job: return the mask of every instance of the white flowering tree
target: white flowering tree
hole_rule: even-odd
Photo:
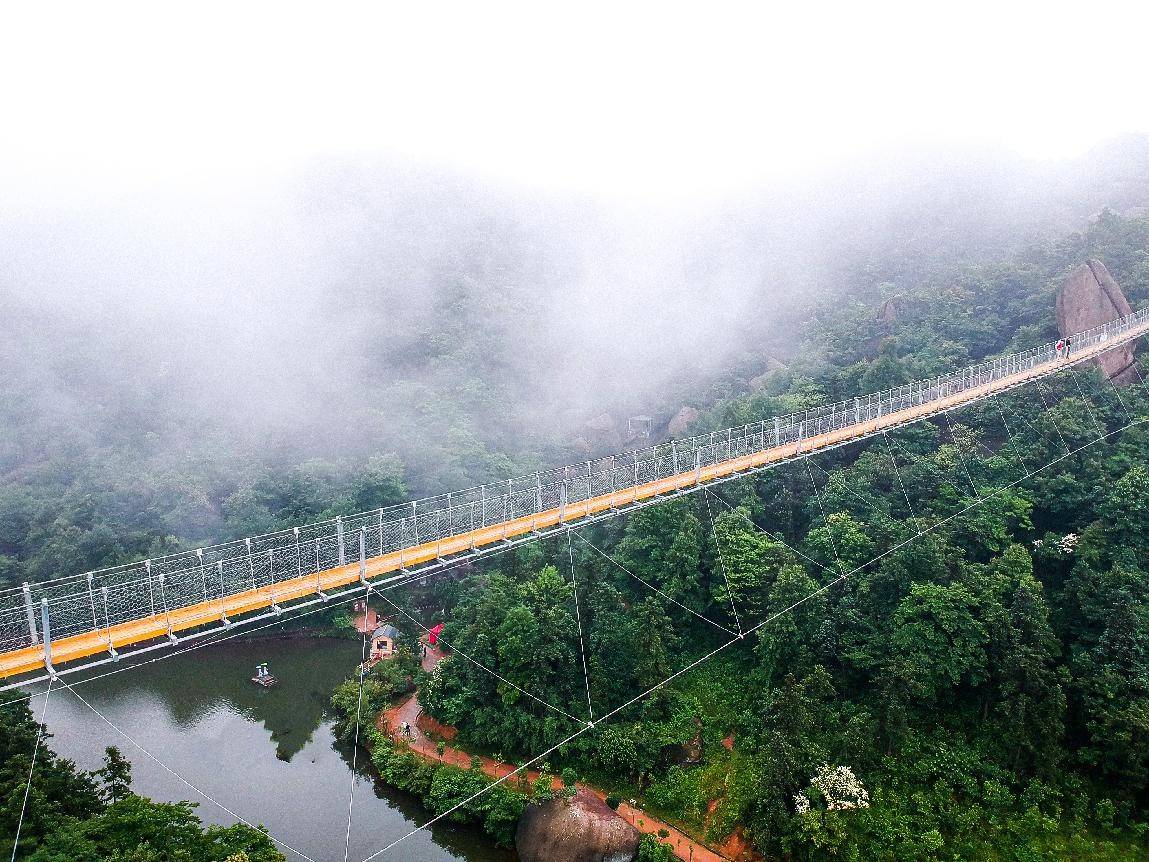
[[[869,794],[849,766],[832,767],[823,763],[811,779],[809,787],[796,795],[794,800],[796,813],[801,815],[811,811],[812,803],[829,811],[844,811],[869,807]]]

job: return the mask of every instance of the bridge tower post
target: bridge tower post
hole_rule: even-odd
[[[52,662],[51,653],[52,644],[48,599],[41,599],[41,627],[43,635],[43,646],[44,664],[46,669],[51,676],[56,676]]]
[[[24,583],[22,589],[31,645],[38,645],[40,641],[36,625],[34,608],[29,584]]]

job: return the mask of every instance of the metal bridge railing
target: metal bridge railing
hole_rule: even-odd
[[[359,541],[370,558],[582,502],[590,498],[671,477],[855,425],[914,406],[926,405],[1033,368],[1056,358],[1053,343],[997,358],[952,373],[821,407],[603,458],[385,508],[217,545],[0,592],[0,653],[40,644],[44,622],[49,620],[52,640],[106,628],[318,573],[359,558]],[[1112,340],[1149,322],[1149,308],[1072,336],[1074,352]]]

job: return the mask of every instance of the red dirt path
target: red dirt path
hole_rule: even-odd
[[[425,759],[453,765],[465,769],[470,768],[474,756],[458,748],[446,746],[441,756],[437,749],[437,742],[429,737],[420,725],[429,723],[430,718],[421,716],[421,708],[416,695],[412,695],[401,703],[386,710],[377,717],[377,728],[393,739],[408,746],[412,752]],[[730,862],[729,858],[698,842],[671,826],[624,802],[618,806],[618,813],[641,832],[653,836],[671,848],[678,858],[687,862]],[[488,777],[499,779],[514,774],[516,767],[487,757],[479,757],[483,771]],[[527,791],[541,775],[538,771],[525,770],[506,782]],[[429,647],[423,662],[424,669],[430,671],[446,657],[437,648]],[[579,783],[578,787],[587,789],[603,800],[607,795],[595,787]],[[555,776],[552,780],[552,787],[557,790],[563,787],[561,780]],[[404,722],[410,727],[410,736],[405,736],[402,730]],[[658,837],[659,830],[666,830],[670,835],[666,838]]]

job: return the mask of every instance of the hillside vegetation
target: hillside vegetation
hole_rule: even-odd
[[[645,691],[651,694],[554,752],[548,763],[649,807],[717,845],[737,830],[767,857],[812,859],[1143,859],[1149,837],[1149,433],[1149,394],[1141,384],[1119,390],[1088,366],[906,429],[576,532],[572,542],[547,540],[406,597],[412,608],[439,607],[426,622],[447,621],[443,636],[474,660],[451,660],[423,687],[420,703],[474,751],[524,761],[578,729],[540,700],[576,716],[588,714],[581,655],[585,645],[591,703],[600,717]],[[1053,299],[1061,274],[1087,255],[1103,258],[1138,307],[1149,301],[1149,221],[1105,215],[1085,231],[1005,262],[957,270],[911,288],[882,284],[820,314],[789,368],[775,373],[764,391],[717,402],[702,427],[725,427],[930,376],[1054,338]],[[711,622],[752,633],[662,689],[653,687],[731,639]],[[701,762],[682,762],[701,741]],[[579,603],[572,599],[571,557]],[[897,313],[877,316],[888,300]],[[443,811],[464,796],[441,799]]]

